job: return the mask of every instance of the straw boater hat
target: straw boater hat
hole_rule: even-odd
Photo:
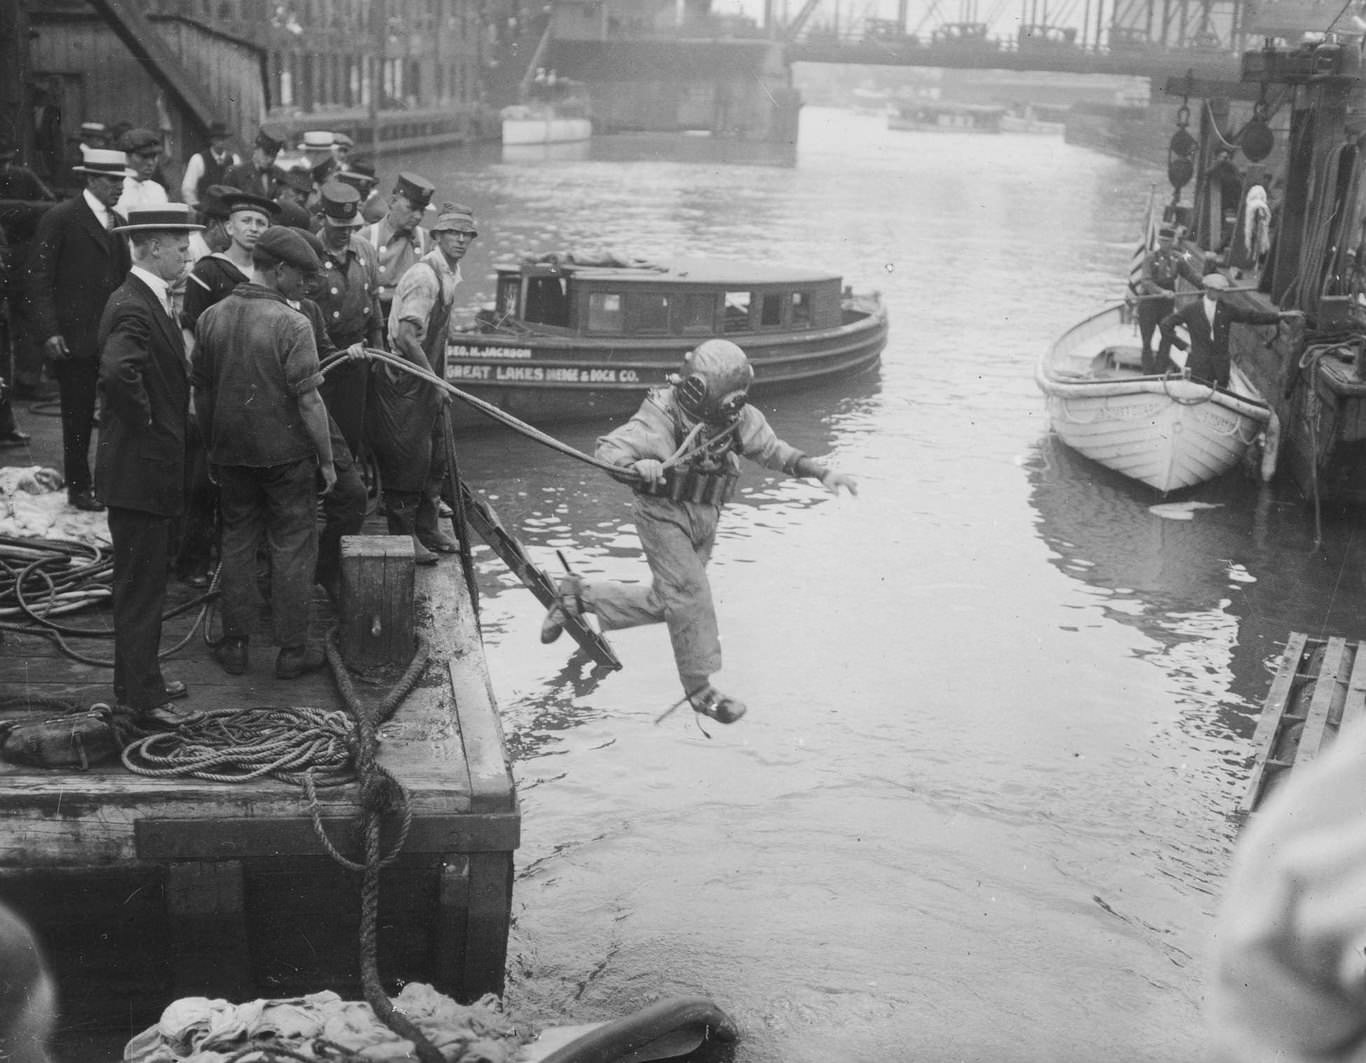
[[[129,210],[127,222],[115,227],[112,231],[122,233],[157,231],[185,232],[202,230],[203,226],[194,220],[194,210],[187,205],[178,203],[169,203],[155,206],[136,207]]]
[[[329,131],[306,131],[303,135],[303,140],[299,145],[299,149],[305,151],[330,151],[334,141],[334,134]]]
[[[72,171],[91,176],[113,177],[122,178],[131,174],[125,152],[119,150],[86,148],[83,153],[82,163],[72,167]]]
[[[98,122],[85,122],[80,124],[79,131],[82,137],[103,137],[107,136],[107,130],[105,124]]]

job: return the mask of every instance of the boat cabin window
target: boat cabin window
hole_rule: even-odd
[[[499,277],[496,301],[496,312],[503,317],[517,316],[519,312],[520,279],[516,274],[511,275],[503,275]]]
[[[685,333],[710,333],[715,331],[715,298],[713,294],[693,294],[684,295],[681,304],[679,330]]]
[[[783,325],[782,314],[784,298],[780,293],[769,293],[763,295],[761,299],[760,320],[760,327],[774,327]]]
[[[725,295],[723,318],[723,332],[747,331],[750,327],[749,319],[751,300],[751,293],[747,291],[727,291]]]
[[[667,332],[669,325],[669,297],[661,293],[632,293],[628,298],[626,304],[626,316],[627,330],[632,333],[649,332]]]
[[[791,327],[796,328],[807,328],[811,326],[812,321],[811,298],[809,293],[800,291],[791,293]]]
[[[524,321],[563,327],[569,327],[569,303],[566,292],[566,281],[559,277],[530,277],[527,282],[525,309],[523,315]]]
[[[623,323],[622,298],[621,293],[608,293],[597,292],[589,294],[588,307],[588,327],[589,331],[612,332],[621,332]]]

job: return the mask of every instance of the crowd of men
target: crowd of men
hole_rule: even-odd
[[[16,421],[10,397],[48,397],[24,371],[36,351],[60,403],[67,501],[79,510],[106,512],[114,554],[115,693],[119,703],[153,724],[175,722],[171,702],[187,695],[184,684],[162,676],[157,658],[164,600],[171,577],[204,588],[219,571],[224,637],[214,655],[230,675],[246,672],[262,586],[268,586],[280,678],[291,679],[323,664],[323,652],[307,638],[313,584],[336,594],[342,536],[360,531],[368,501],[358,462],[369,453],[379,469],[390,533],[410,535],[417,562],[429,564],[458,547],[441,525],[445,421],[442,397],[418,377],[364,356],[380,348],[440,376],[461,261],[477,233],[473,212],[455,203],[434,204],[434,184],[414,172],[399,173],[386,196],[347,135],[305,132],[292,165],[280,165],[286,137],[268,126],[259,129],[247,158],[233,151],[228,129],[213,125],[205,148],[187,159],[178,189],[163,178],[164,140],[151,129],[127,129],[111,144],[102,126],[82,125],[79,161],[70,168],[84,187],[40,213],[32,232],[11,232],[4,272],[5,309],[0,338],[0,447],[25,447],[30,439]],[[56,198],[0,144],[0,199],[39,201]]]

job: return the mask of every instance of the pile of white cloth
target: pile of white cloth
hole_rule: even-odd
[[[375,1063],[408,1063],[417,1059],[412,1042],[400,1037],[381,1022],[364,1001],[345,1001],[334,992],[325,991],[296,998],[254,1001],[236,1006],[224,1000],[195,997],[179,999],[166,1008],[159,1022],[131,1039],[124,1049],[124,1063],[222,1063],[234,1056],[244,1063],[260,1059],[279,1059],[263,1049],[276,1046],[307,1058],[336,1059],[335,1046]],[[531,1039],[533,1032],[520,1029],[503,1013],[499,999],[489,994],[470,1006],[462,1006],[424,983],[408,983],[393,1001],[394,1007],[417,1026],[449,1063],[514,1063],[520,1046]],[[264,1050],[238,1055],[253,1044]]]
[[[79,510],[69,504],[61,475],[56,470],[39,466],[6,466],[0,469],[0,535],[23,539],[49,539],[90,544],[97,543],[107,545],[110,541],[105,513]]]

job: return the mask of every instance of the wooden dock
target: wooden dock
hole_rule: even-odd
[[[1317,639],[1296,631],[1290,635],[1253,736],[1254,758],[1249,784],[1237,808],[1239,814],[1250,815],[1294,768],[1310,763],[1326,748],[1341,727],[1366,715],[1366,644],[1339,637]]]
[[[359,999],[360,876],[331,859],[318,838],[302,788],[267,778],[234,783],[139,776],[115,762],[85,771],[26,768],[0,761],[0,897],[33,924],[57,968],[66,1029],[142,1029],[178,996],[201,995],[239,1000],[331,989]],[[416,573],[414,613],[432,656],[416,686],[380,731],[379,761],[406,789],[414,816],[402,852],[380,877],[379,970],[391,990],[398,981],[422,980],[463,1001],[502,990],[511,904],[513,853],[520,841],[520,812],[473,609],[457,555]],[[175,707],[215,712],[267,705],[344,709],[328,669],[288,683],[274,680],[275,647],[267,636],[253,636],[248,674],[228,677],[199,637],[163,664],[165,674],[188,683],[191,695]],[[7,633],[0,647],[0,688],[6,695],[39,694],[83,705],[112,700],[112,670],[76,663],[45,639]],[[363,859],[356,783],[318,792],[320,820],[336,849],[352,860]],[[336,621],[325,597],[314,600],[317,639]],[[162,647],[177,643],[193,621],[192,613],[168,622]],[[83,628],[109,623],[108,612],[93,611],[61,618]],[[112,641],[78,640],[81,651],[111,658]],[[375,706],[389,689],[356,683],[362,701]],[[172,606],[199,592],[174,583]],[[397,816],[384,829],[386,849],[395,835]]]

